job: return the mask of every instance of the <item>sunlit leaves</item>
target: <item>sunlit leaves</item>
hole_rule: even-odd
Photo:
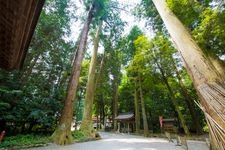
[[[176,14],[177,14],[177,17],[181,19],[185,25],[192,29],[193,29],[194,25],[195,27],[197,23],[198,25],[198,17],[201,10],[201,9],[200,5],[196,5],[198,4],[191,0],[168,0],[167,3],[170,9]],[[188,12],[190,13],[187,13]]]
[[[170,8],[179,18],[192,32],[192,34],[196,41],[203,50],[204,51],[206,55],[210,55],[210,57],[219,58],[221,58],[225,53],[224,48],[225,44],[224,39],[225,41],[225,22],[224,18],[225,16],[225,12],[223,9],[219,9],[212,4],[217,4],[218,3],[212,1],[204,1],[182,0],[179,1],[175,0],[168,0],[167,3]]]
[[[225,41],[225,22],[224,18],[225,16],[225,12],[222,13],[208,9],[206,9],[201,15],[201,22],[199,26],[197,26],[193,32],[193,35],[194,37],[206,53],[211,54],[216,54],[217,56],[221,56],[225,54],[225,49],[224,51],[225,44],[224,39]]]

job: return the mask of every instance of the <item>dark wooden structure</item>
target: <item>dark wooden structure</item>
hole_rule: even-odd
[[[134,114],[135,113],[128,112],[127,113],[123,113],[119,114],[116,118],[115,116],[115,120],[117,120],[118,128],[117,127],[118,131],[119,132],[126,132],[128,133],[133,132],[134,128],[135,119]]]
[[[163,122],[162,130],[165,132],[165,131],[171,133],[177,133],[177,119],[175,118],[170,118],[168,119],[164,119],[162,120]]]
[[[27,51],[30,42],[41,11],[44,3],[44,0],[0,0],[0,68],[7,69],[7,70],[16,69],[20,69],[23,64]]]

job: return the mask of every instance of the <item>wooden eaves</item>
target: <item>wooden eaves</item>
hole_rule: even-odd
[[[123,113],[119,114],[116,118],[115,116],[115,120],[117,120],[121,122],[132,121],[134,120],[134,113],[129,112],[127,113]]]
[[[44,0],[0,0],[0,68],[7,69],[5,70],[19,69],[22,67],[28,48],[37,23],[39,17],[44,3]]]

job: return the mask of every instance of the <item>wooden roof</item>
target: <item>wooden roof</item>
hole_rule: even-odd
[[[163,119],[163,122],[176,122],[178,120],[175,118],[170,118],[166,119]]]
[[[7,70],[16,69],[20,69],[23,64],[27,51],[30,42],[41,11],[44,3],[44,0],[0,0],[0,68],[7,69]]]
[[[127,113],[125,113],[119,114],[116,118],[115,116],[115,120],[129,120],[134,119],[134,113],[129,113],[131,112]]]

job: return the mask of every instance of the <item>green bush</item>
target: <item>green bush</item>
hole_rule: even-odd
[[[20,135],[8,137],[5,137],[0,145],[0,148],[13,147],[32,147],[37,145],[41,145],[44,144],[42,145],[49,143],[50,140],[48,136],[38,135],[34,135],[30,134],[28,135]]]

